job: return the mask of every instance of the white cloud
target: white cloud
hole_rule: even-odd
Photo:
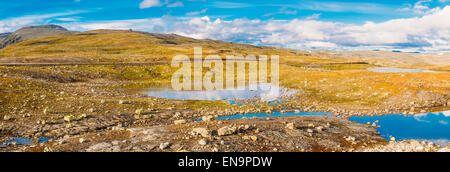
[[[292,15],[296,15],[298,12],[295,10],[291,10],[286,7],[283,7],[279,9],[279,11],[272,13],[265,14],[264,16],[270,16],[278,14]]]
[[[158,0],[145,0],[141,2],[139,6],[139,8],[143,9],[148,8],[154,7],[158,7],[163,5],[163,3],[162,3]]]
[[[336,49],[341,50],[364,49],[377,49],[384,50],[395,49],[413,51],[450,51],[450,16],[450,5],[421,17],[389,20],[385,22],[378,23],[370,22],[360,25],[354,25],[341,23],[320,21],[314,20],[314,16],[310,18],[289,20],[260,20],[256,19],[252,20],[243,18],[239,19],[227,20],[217,18],[213,19],[209,17],[190,17],[180,18],[169,16],[165,16],[158,18],[131,20],[108,21],[91,23],[65,23],[62,25],[74,30],[109,29],[129,29],[163,33],[174,33],[199,39],[212,39],[260,45],[268,45],[292,48],[307,49]]]
[[[321,14],[313,14],[313,15],[306,17],[305,20],[315,20],[320,18]]]
[[[433,0],[418,0],[414,5],[408,4],[406,4],[406,7],[398,9],[400,10],[398,11],[409,11],[413,12],[417,14],[424,15],[433,13],[438,11],[442,9],[440,7],[430,8],[431,4],[435,3],[434,2]],[[443,3],[444,3],[449,0],[438,0]]]
[[[198,15],[206,13],[208,9],[207,8],[200,11],[195,11],[186,13],[187,17],[188,16]]]
[[[41,15],[29,15],[13,18],[9,18],[1,20],[0,21],[0,33],[7,32],[12,32],[22,27],[32,25],[37,25],[46,24],[53,20],[54,19],[63,21],[65,19],[70,19],[63,16],[68,16],[84,12],[82,11],[73,11],[75,12],[57,13]],[[57,17],[59,18],[54,18]]]
[[[57,20],[69,22],[73,22],[78,21],[80,20],[77,18],[54,18]]]
[[[167,7],[183,7],[184,5],[184,3],[182,1],[178,1],[167,5]]]

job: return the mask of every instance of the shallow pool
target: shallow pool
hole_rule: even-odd
[[[380,121],[377,125],[382,126],[378,130],[381,134],[381,136],[389,140],[389,136],[392,136],[396,138],[396,140],[408,140],[412,139],[419,140],[427,140],[444,146],[448,144],[450,140],[450,111],[444,111],[446,112],[429,113],[413,115],[403,116],[405,115],[389,115],[369,117],[351,117],[350,120],[356,122],[364,124],[369,123],[367,122],[373,123],[376,121]]]
[[[235,115],[220,117],[216,118],[216,120],[236,119],[249,118],[255,118],[272,117],[276,117],[295,116],[330,116],[333,114],[329,112],[296,112],[286,112],[282,113],[278,111],[275,111],[270,114],[264,113],[253,113],[241,115]]]
[[[248,87],[240,89],[234,89],[212,90],[188,91],[178,91],[168,88],[151,88],[144,90],[144,94],[149,95],[147,96],[162,98],[176,100],[226,100],[230,101],[237,100],[250,100],[252,99],[266,101],[275,101],[282,97],[290,96],[295,95],[296,91],[286,89],[270,85],[271,84],[260,84],[256,89],[252,90]]]
[[[395,137],[398,141],[415,139],[413,140],[426,140],[445,146],[450,142],[450,111],[443,112],[429,113],[403,116],[405,115],[388,115],[380,116],[350,117],[349,120],[363,124],[379,122],[376,124],[379,126],[378,131],[384,139],[390,140],[390,136]],[[262,113],[257,113],[227,116],[216,118],[216,120],[234,119],[251,118],[275,117],[294,116],[310,116],[325,115],[330,116],[333,114],[329,112],[288,112],[284,113],[278,112],[273,112],[272,114]]]
[[[7,140],[9,140],[2,143],[0,143],[0,147],[4,147],[9,144],[14,143],[18,144],[19,145],[27,145],[32,144],[37,142],[38,144],[43,143],[52,140],[56,140],[58,139],[50,138],[39,137],[38,140],[31,139],[27,138],[15,137],[7,137]]]

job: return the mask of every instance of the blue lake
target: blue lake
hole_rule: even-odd
[[[378,121],[377,125],[381,127],[377,129],[383,138],[390,140],[390,136],[395,137],[397,141],[406,140],[427,140],[445,146],[450,142],[450,111],[443,112],[429,113],[405,116],[401,115],[367,116],[363,117],[356,116],[348,118],[351,121],[363,124],[372,123]],[[272,114],[262,113],[257,113],[227,116],[216,118],[216,120],[251,118],[281,117],[288,116],[311,116],[324,115],[331,116],[331,113],[319,112],[298,112],[300,113],[290,112],[283,113],[277,112],[273,112]]]
[[[273,86],[270,84],[264,84],[260,84],[256,89],[250,89],[248,86],[244,88],[229,89],[217,90],[205,90],[179,91],[168,88],[151,88],[144,90],[144,94],[149,95],[147,96],[162,98],[176,100],[212,100],[210,101],[223,100],[228,101],[232,104],[238,104],[233,100],[250,100],[273,101],[277,101],[281,97],[291,96],[295,94],[296,91],[278,87],[279,86]]]
[[[358,123],[367,124],[368,122],[373,123],[376,121],[380,121],[377,125],[382,126],[378,130],[381,134],[381,136],[389,140],[389,136],[392,136],[396,138],[396,140],[408,140],[412,139],[419,140],[426,140],[434,142],[438,144],[445,145],[450,142],[450,110],[445,112],[429,113],[405,116],[401,115],[389,115],[369,117],[351,117],[350,120]]]

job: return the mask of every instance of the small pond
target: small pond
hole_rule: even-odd
[[[396,138],[396,140],[408,140],[412,139],[419,140],[427,140],[439,144],[446,146],[450,141],[450,111],[444,111],[446,112],[428,113],[413,115],[389,115],[368,117],[351,117],[350,120],[358,123],[367,124],[368,122],[373,123],[377,121],[379,126],[378,130],[381,134],[381,136],[389,140],[389,136],[392,136]]]
[[[378,131],[384,139],[390,140],[390,136],[395,137],[398,141],[415,139],[413,140],[426,140],[445,146],[450,142],[450,111],[446,111],[444,112],[429,113],[413,115],[388,115],[380,116],[350,117],[349,120],[363,124],[379,122],[376,124],[379,126]],[[255,118],[273,117],[296,116],[307,116],[324,115],[331,116],[331,113],[319,112],[288,112],[284,113],[274,112],[272,114],[260,113],[227,116],[216,118],[216,120],[235,119],[250,118],[257,117]]]
[[[296,116],[332,116],[332,113],[318,112],[286,112],[282,113],[278,111],[275,111],[270,114],[264,113],[253,113],[241,115],[235,115],[220,117],[216,118],[216,120],[236,119],[249,118],[254,118],[273,117],[277,117]]]
[[[256,99],[264,101],[275,101],[279,99],[279,97],[293,96],[296,92],[296,91],[278,87],[273,86],[270,84],[260,84],[257,88],[259,89],[252,90],[248,87],[240,89],[234,89],[212,90],[188,91],[178,91],[168,88],[151,88],[144,90],[144,94],[153,97],[163,98],[175,100],[213,100],[211,101],[220,100],[232,101],[235,100],[249,100]],[[280,90],[278,95],[276,90]]]
[[[35,143],[43,143],[52,140],[56,140],[58,139],[50,138],[39,137],[38,140],[25,138],[17,137],[8,137],[5,139],[9,141],[5,141],[1,143],[0,144],[0,148],[2,147],[6,147],[6,145],[13,143],[15,143],[19,145],[27,145]]]

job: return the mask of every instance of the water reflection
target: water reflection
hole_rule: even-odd
[[[9,144],[16,143],[14,144],[23,145],[29,145],[35,143],[43,143],[49,141],[56,140],[58,139],[52,138],[48,138],[40,137],[37,139],[33,139],[18,137],[6,137],[6,140],[8,141],[4,141],[2,144],[0,141],[0,147],[5,147]]]
[[[378,122],[379,127],[378,131],[384,139],[390,140],[390,136],[395,137],[397,141],[406,140],[427,140],[446,147],[450,139],[450,111],[444,111],[446,112],[427,113],[415,115],[408,115],[407,116],[401,115],[368,116],[360,117],[359,116],[351,117],[350,120],[356,122],[363,124]],[[249,118],[272,117],[297,116],[303,116],[326,115],[331,116],[331,113],[321,112],[288,112],[284,113],[278,112],[274,112],[271,114],[261,113],[257,113],[238,115],[227,116],[216,118],[216,120],[235,119]]]
[[[280,97],[291,96],[295,94],[295,91],[282,88],[268,84],[260,84],[254,91],[247,87],[240,89],[235,89],[213,90],[191,91],[176,91],[172,89],[168,88],[153,88],[145,90],[144,93],[149,96],[154,97],[170,99],[179,100],[241,100],[256,99],[264,101],[274,101],[279,99]]]
[[[438,144],[442,144],[446,146],[450,137],[450,111],[443,112],[429,113],[420,114],[412,116],[395,115],[391,115],[368,117],[351,117],[349,120],[365,124],[369,122],[373,123],[378,120],[381,127],[378,130],[383,138],[389,139],[389,136],[393,136],[398,140],[408,140],[412,139],[419,140],[425,140],[432,141]]]

